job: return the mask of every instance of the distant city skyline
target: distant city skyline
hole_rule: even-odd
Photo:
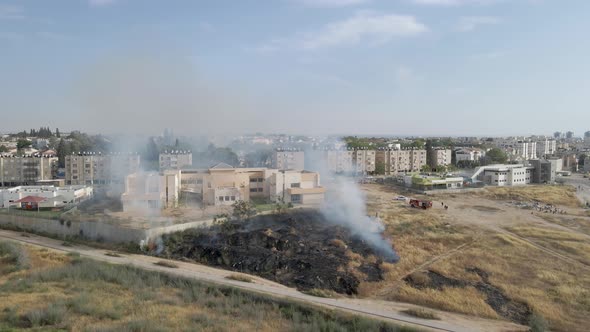
[[[506,136],[551,135],[555,131],[574,131],[580,138],[590,127],[590,85],[590,46],[587,42],[589,1],[515,0],[313,0],[207,1],[107,0],[69,1],[0,0],[0,133],[46,126],[108,134],[128,132],[153,135],[168,127],[180,135],[202,135],[283,132],[288,134],[337,135],[454,136]]]

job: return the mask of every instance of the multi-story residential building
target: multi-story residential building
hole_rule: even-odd
[[[452,162],[452,150],[443,148],[434,148],[428,151],[429,157],[429,165],[433,170],[439,166],[449,166]]]
[[[161,173],[153,172],[140,172],[131,174],[126,177],[125,184],[125,191],[121,196],[121,200],[123,204],[123,210],[126,212],[135,212],[143,213],[164,208],[168,208],[177,207],[180,194],[181,182],[181,170],[166,170]]]
[[[524,160],[533,159],[537,158],[537,142],[529,139],[513,137],[509,137],[511,138],[499,139],[494,140],[496,146],[504,150],[511,156],[517,159]]]
[[[284,170],[261,168],[235,168],[223,162],[209,169],[181,170],[181,187],[183,192],[194,197],[205,205],[230,205],[239,200],[248,201],[254,199],[273,202],[281,200],[288,203],[317,205],[323,202],[325,189],[321,187],[319,173],[306,171]]]
[[[385,171],[385,175],[391,175],[403,172],[419,172],[427,163],[426,150],[418,149],[380,149],[376,151],[376,164],[383,164]]]
[[[9,155],[0,155],[0,187],[10,186],[9,187],[24,185],[32,185],[41,180],[52,180],[57,169],[57,164],[58,158],[53,156],[24,156],[20,157]]]
[[[187,151],[173,150],[171,151],[165,151],[159,155],[159,163],[160,171],[169,170],[178,170],[184,168],[191,167],[193,163],[192,156],[192,151]]]
[[[355,169],[354,164],[354,150],[327,150],[325,156],[325,157],[329,171],[336,173],[344,173],[349,174],[353,173]]]
[[[90,152],[67,155],[65,158],[65,179],[67,185],[92,185],[96,186],[107,185],[119,185],[122,191],[126,176],[139,171],[140,163],[140,156],[136,153],[115,153],[103,154]]]
[[[557,142],[553,139],[546,138],[544,139],[538,140],[536,143],[536,153],[538,157],[543,157],[555,154],[557,150]]]
[[[354,172],[357,174],[361,174],[365,175],[367,174],[371,174],[375,172],[376,154],[376,150],[362,149],[357,149],[353,151],[353,163],[355,168]]]
[[[305,161],[305,152],[297,150],[282,149],[278,149],[273,151],[272,158],[272,167],[276,169],[283,170],[303,170]]]
[[[523,165],[525,164],[512,164],[510,165],[492,165],[479,167],[473,175],[471,179],[482,181],[487,185],[496,186],[512,186],[529,184],[534,181],[532,174],[534,167]]]
[[[456,161],[457,163],[463,161],[478,161],[485,157],[485,151],[481,149],[477,148],[458,148],[455,152],[456,157]]]
[[[59,207],[68,204],[78,203],[93,196],[93,188],[89,186],[68,186],[64,187],[46,186],[18,186],[0,191],[0,207],[8,208],[10,206],[23,207],[17,201],[30,196],[37,197],[38,207]]]

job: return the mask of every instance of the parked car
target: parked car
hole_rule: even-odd
[[[395,200],[400,201],[406,201],[407,199],[407,197],[400,195],[401,196],[397,196],[393,199]]]

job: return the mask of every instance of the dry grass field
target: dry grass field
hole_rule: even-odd
[[[213,286],[189,280],[123,266],[107,264],[54,253],[49,251],[0,242],[0,331],[139,331],[143,332],[160,331],[242,331],[246,330],[267,331],[394,331],[398,329],[385,323],[358,317],[338,314],[326,310],[268,298],[232,288]]]
[[[494,188],[475,195],[439,195],[433,198],[434,208],[427,210],[411,209],[406,203],[394,201],[393,196],[403,193],[387,185],[362,185],[368,199],[369,214],[378,213],[386,225],[386,232],[392,237],[394,245],[401,258],[400,263],[388,265],[385,280],[375,283],[366,283],[361,286],[363,296],[413,303],[444,310],[491,318],[506,319],[528,323],[522,319],[546,320],[552,331],[586,331],[590,309],[590,237],[578,228],[570,229],[559,223],[552,224],[545,214],[531,215],[530,211],[512,206],[509,201],[537,201],[558,206],[571,211],[571,215],[559,216],[560,223],[589,222],[588,218],[580,217],[583,213],[577,202],[574,189],[566,186],[537,186],[514,188]],[[441,209],[441,201],[452,207],[448,210]],[[559,255],[567,256],[562,260]]]

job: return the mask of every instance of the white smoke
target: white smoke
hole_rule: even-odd
[[[322,151],[318,153],[318,151],[313,152],[309,151],[308,165],[312,170],[319,171],[322,177],[324,185],[328,179],[326,198],[321,208],[321,212],[329,221],[347,228],[362,239],[380,256],[385,260],[389,262],[397,262],[399,257],[390,241],[383,237],[384,225],[378,217],[371,217],[367,215],[366,202],[366,196],[359,187],[353,178],[349,176],[336,174],[330,171],[327,161]]]

